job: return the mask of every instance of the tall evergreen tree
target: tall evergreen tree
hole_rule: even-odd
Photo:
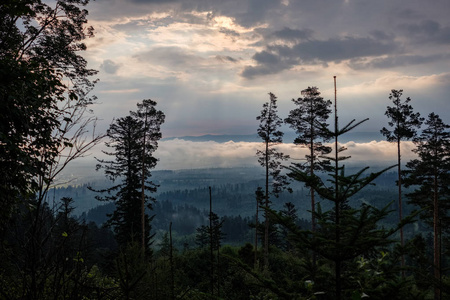
[[[354,209],[348,206],[348,199],[368,185],[387,169],[369,175],[364,178],[363,173],[369,168],[367,167],[352,175],[345,174],[345,166],[338,163],[351,157],[340,154],[347,149],[338,144],[338,137],[348,132],[368,119],[357,122],[353,120],[343,127],[339,129],[336,98],[335,95],[335,122],[334,131],[327,129],[326,125],[317,124],[321,129],[328,132],[328,136],[335,137],[334,156],[326,157],[335,164],[329,166],[329,179],[325,181],[315,174],[311,175],[309,171],[305,171],[296,167],[288,167],[291,172],[287,175],[298,181],[303,182],[310,186],[323,198],[333,202],[334,210],[327,212],[321,212],[320,206],[316,214],[319,230],[309,233],[301,232],[294,226],[289,226],[303,246],[313,250],[323,257],[335,263],[335,292],[334,299],[342,299],[345,294],[343,292],[342,277],[343,264],[363,254],[367,254],[377,246],[382,246],[390,243],[388,238],[394,231],[384,231],[377,228],[375,224],[387,215],[387,207],[381,210],[368,206]]]
[[[159,139],[161,138],[160,126],[164,121],[165,117],[162,111],[155,110],[156,102],[149,99],[144,99],[142,102],[137,104],[138,108],[137,112],[131,112],[132,116],[142,121],[143,121],[142,147],[141,162],[141,241],[142,249],[145,253],[146,244],[145,237],[145,194],[146,189],[145,184],[146,172],[148,172],[147,167],[152,168],[156,165],[156,160],[152,160],[149,162],[146,157],[149,153],[153,153],[157,148]],[[146,164],[150,162],[150,165]]]
[[[263,104],[263,109],[260,115],[256,118],[260,123],[257,132],[263,141],[264,145],[264,150],[257,150],[258,161],[265,169],[265,181],[264,200],[265,216],[264,251],[264,265],[268,267],[269,236],[269,231],[270,223],[268,211],[270,204],[270,195],[277,197],[281,190],[288,184],[286,176],[281,174],[282,162],[290,157],[280,152],[273,146],[282,143],[283,132],[278,129],[283,123],[281,119],[277,114],[277,97],[273,94],[269,92],[270,101]]]
[[[434,113],[430,113],[425,123],[426,127],[413,141],[417,148],[413,150],[418,156],[418,158],[410,161],[405,165],[408,169],[404,171],[405,178],[404,182],[405,186],[417,186],[415,190],[407,195],[410,200],[409,202],[420,207],[422,211],[421,217],[429,224],[433,227],[434,269],[435,280],[440,281],[441,274],[440,257],[440,246],[441,224],[444,230],[449,230],[450,218],[448,214],[450,206],[450,125],[444,123],[440,117]],[[439,289],[436,286],[435,293],[435,299],[440,299]]]
[[[116,209],[109,217],[108,224],[113,227],[118,242],[121,246],[125,246],[130,242],[141,242],[144,238],[145,248],[148,244],[150,239],[150,219],[148,215],[144,215],[144,231],[142,231],[142,182],[144,182],[144,191],[152,193],[156,192],[157,186],[150,179],[152,170],[156,165],[158,160],[152,155],[157,146],[157,141],[161,136],[159,132],[159,127],[164,121],[164,113],[153,109],[156,103],[149,100],[144,100],[139,109],[147,105],[152,107],[146,111],[147,123],[143,121],[139,111],[126,117],[120,118],[110,126],[107,132],[109,141],[105,143],[108,148],[113,148],[112,152],[103,151],[104,153],[114,157],[113,161],[100,160],[96,170],[103,168],[107,178],[116,183],[113,187],[97,192],[108,193],[104,196],[96,196],[99,201],[115,201]],[[147,208],[152,210],[152,204],[156,199],[145,193],[144,200]],[[146,134],[148,137],[145,144],[142,143]],[[151,127],[152,122],[157,125]]]
[[[331,100],[325,100],[321,97],[317,87],[309,87],[300,93],[305,97],[292,100],[297,107],[290,111],[288,118],[284,121],[292,127],[298,135],[293,144],[295,144],[308,147],[310,153],[306,155],[306,162],[302,164],[298,163],[293,165],[299,169],[308,170],[311,177],[317,171],[321,171],[329,164],[329,160],[320,160],[320,155],[325,155],[331,152],[331,148],[322,144],[322,141],[329,138],[318,124],[322,124],[326,127],[328,118],[331,111],[330,107],[331,105]],[[312,187],[310,188],[312,221],[312,230],[315,231],[315,220],[314,216],[315,208],[315,193]]]
[[[410,140],[416,136],[417,130],[421,125],[424,119],[420,117],[420,113],[414,113],[412,106],[408,103],[412,100],[408,97],[403,103],[401,100],[403,90],[396,90],[392,89],[389,98],[393,103],[393,106],[388,106],[385,114],[389,119],[388,125],[392,128],[392,132],[384,126],[380,132],[386,137],[388,142],[392,142],[397,144],[397,157],[398,179],[397,186],[398,184],[398,205],[399,221],[402,222],[402,189],[401,166],[401,141],[406,140]],[[403,227],[400,230],[400,236],[401,246],[404,246]],[[404,267],[404,258],[402,255],[402,267]]]

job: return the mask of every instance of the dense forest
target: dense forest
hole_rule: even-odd
[[[255,117],[259,124],[255,130],[262,146],[255,155],[261,168],[169,171],[153,171],[159,161],[154,155],[161,137],[161,128],[166,116],[152,99],[144,99],[127,115],[117,117],[104,134],[95,131],[97,119],[89,109],[97,98],[91,96],[97,71],[90,69],[81,54],[86,48],[83,40],[93,35],[93,28],[87,26],[86,0],[58,0],[55,7],[37,0],[7,1],[0,8],[0,292],[0,299],[363,299],[446,299],[450,297],[449,213],[450,203],[450,127],[434,112],[425,117],[414,111],[409,98],[403,99],[403,90],[390,90],[386,124],[379,128],[386,140],[398,146],[397,164],[373,171],[367,167],[346,169],[345,163],[352,160],[339,140],[367,120],[339,123],[336,84],[334,101],[323,99],[317,87],[306,87],[292,103],[292,110],[284,119],[277,114],[277,97],[272,92]],[[106,157],[91,169],[105,175],[105,181],[77,186],[56,186],[57,178],[65,168],[104,141]],[[297,133],[293,144],[309,150],[303,161],[293,161],[276,146],[283,143],[282,125],[287,125]],[[413,141],[416,159],[402,162],[401,143],[405,141]]]

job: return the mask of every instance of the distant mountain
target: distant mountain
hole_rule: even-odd
[[[165,141],[177,139],[181,139],[187,141],[200,142],[204,142],[211,141],[219,143],[223,143],[231,141],[236,142],[262,142],[261,138],[256,134],[240,135],[215,135],[207,134],[209,135],[193,136],[185,136],[179,137],[163,138],[162,141]],[[378,132],[349,132],[339,138],[339,142],[345,143],[351,141],[363,143],[366,142],[375,141],[373,140],[379,141],[384,140],[383,136]],[[292,143],[296,137],[296,134],[293,132],[286,132],[283,139],[287,143]]]

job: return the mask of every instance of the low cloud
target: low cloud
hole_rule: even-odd
[[[155,155],[160,160],[158,164],[158,169],[184,169],[205,168],[226,167],[249,166],[258,166],[256,150],[262,150],[264,144],[255,142],[235,142],[231,141],[224,143],[219,143],[211,141],[205,142],[199,142],[187,141],[180,139],[159,142],[159,147]],[[347,165],[378,166],[383,166],[387,167],[396,163],[397,155],[397,148],[396,144],[385,141],[373,141],[366,143],[349,142],[340,145],[348,149],[342,154],[351,156],[351,158],[343,163]],[[297,163],[304,158],[308,150],[293,144],[284,143],[276,146],[278,150],[291,156],[291,161]],[[410,151],[415,148],[412,142],[402,142],[402,154],[404,163],[416,156]],[[289,165],[289,160],[284,164]]]

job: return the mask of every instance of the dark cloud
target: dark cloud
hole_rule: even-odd
[[[238,62],[238,60],[229,56],[217,55],[215,58],[220,61],[225,62],[230,62],[234,63]]]
[[[372,37],[378,40],[392,40],[394,39],[394,35],[393,34],[389,34],[383,31],[379,30],[373,30],[369,32]]]
[[[365,38],[347,37],[339,39],[319,40],[310,40],[298,43],[291,47],[283,45],[270,45],[264,50],[255,54],[253,57],[258,66],[247,66],[241,74],[244,78],[251,78],[260,75],[277,73],[284,70],[289,69],[298,64],[326,64],[330,62],[338,62],[346,60],[364,57],[374,57],[394,53],[397,49],[396,44],[392,41],[386,41],[375,39],[370,37]]]
[[[399,28],[405,33],[406,38],[407,37],[415,43],[430,43],[430,42],[438,44],[450,44],[450,26],[444,27],[438,22],[433,20],[424,20],[420,22],[416,23],[399,24]]]
[[[117,64],[112,61],[112,60],[107,59],[103,61],[103,63],[99,67],[107,73],[111,74],[115,74],[120,67],[121,66]]]
[[[346,37],[341,39],[331,39],[323,41],[317,40],[300,43],[293,47],[293,55],[297,55],[305,62],[317,60],[328,62],[334,61],[337,62],[357,57],[376,56],[393,53],[397,47],[394,42],[384,42],[371,38],[364,38]]]
[[[438,55],[421,56],[423,55],[399,55],[372,59],[362,58],[352,59],[349,63],[350,67],[356,70],[372,68],[379,69],[383,69],[414,65],[432,63],[444,60],[445,59],[449,59],[450,55],[436,54]]]
[[[274,16],[281,6],[282,8],[281,0],[187,0],[133,0],[129,1],[121,0],[97,0],[103,5],[108,5],[109,7],[98,11],[98,15],[102,15],[105,20],[112,15],[117,16],[122,14],[122,12],[128,11],[135,16],[139,15],[143,15],[154,12],[165,12],[169,11],[176,15],[185,13],[196,12],[210,12],[212,17],[214,15],[228,16],[233,18],[240,25],[246,27],[251,27],[257,24],[264,23],[268,19]],[[113,3],[116,9],[112,10]]]
[[[310,39],[311,38],[313,34],[313,30],[309,29],[297,30],[299,29],[292,29],[288,27],[285,27],[281,30],[273,32],[269,38],[282,39],[280,40],[291,41],[297,41],[301,40]]]
[[[257,62],[257,66],[249,66],[245,67],[241,74],[245,78],[251,79],[258,76],[265,75],[275,74],[290,68],[298,62],[294,59],[288,56],[284,56],[276,54],[271,53],[267,51],[257,52],[252,58]]]
[[[219,33],[220,32],[228,36],[235,37],[239,37],[240,35],[237,31],[222,27],[219,29]]]

